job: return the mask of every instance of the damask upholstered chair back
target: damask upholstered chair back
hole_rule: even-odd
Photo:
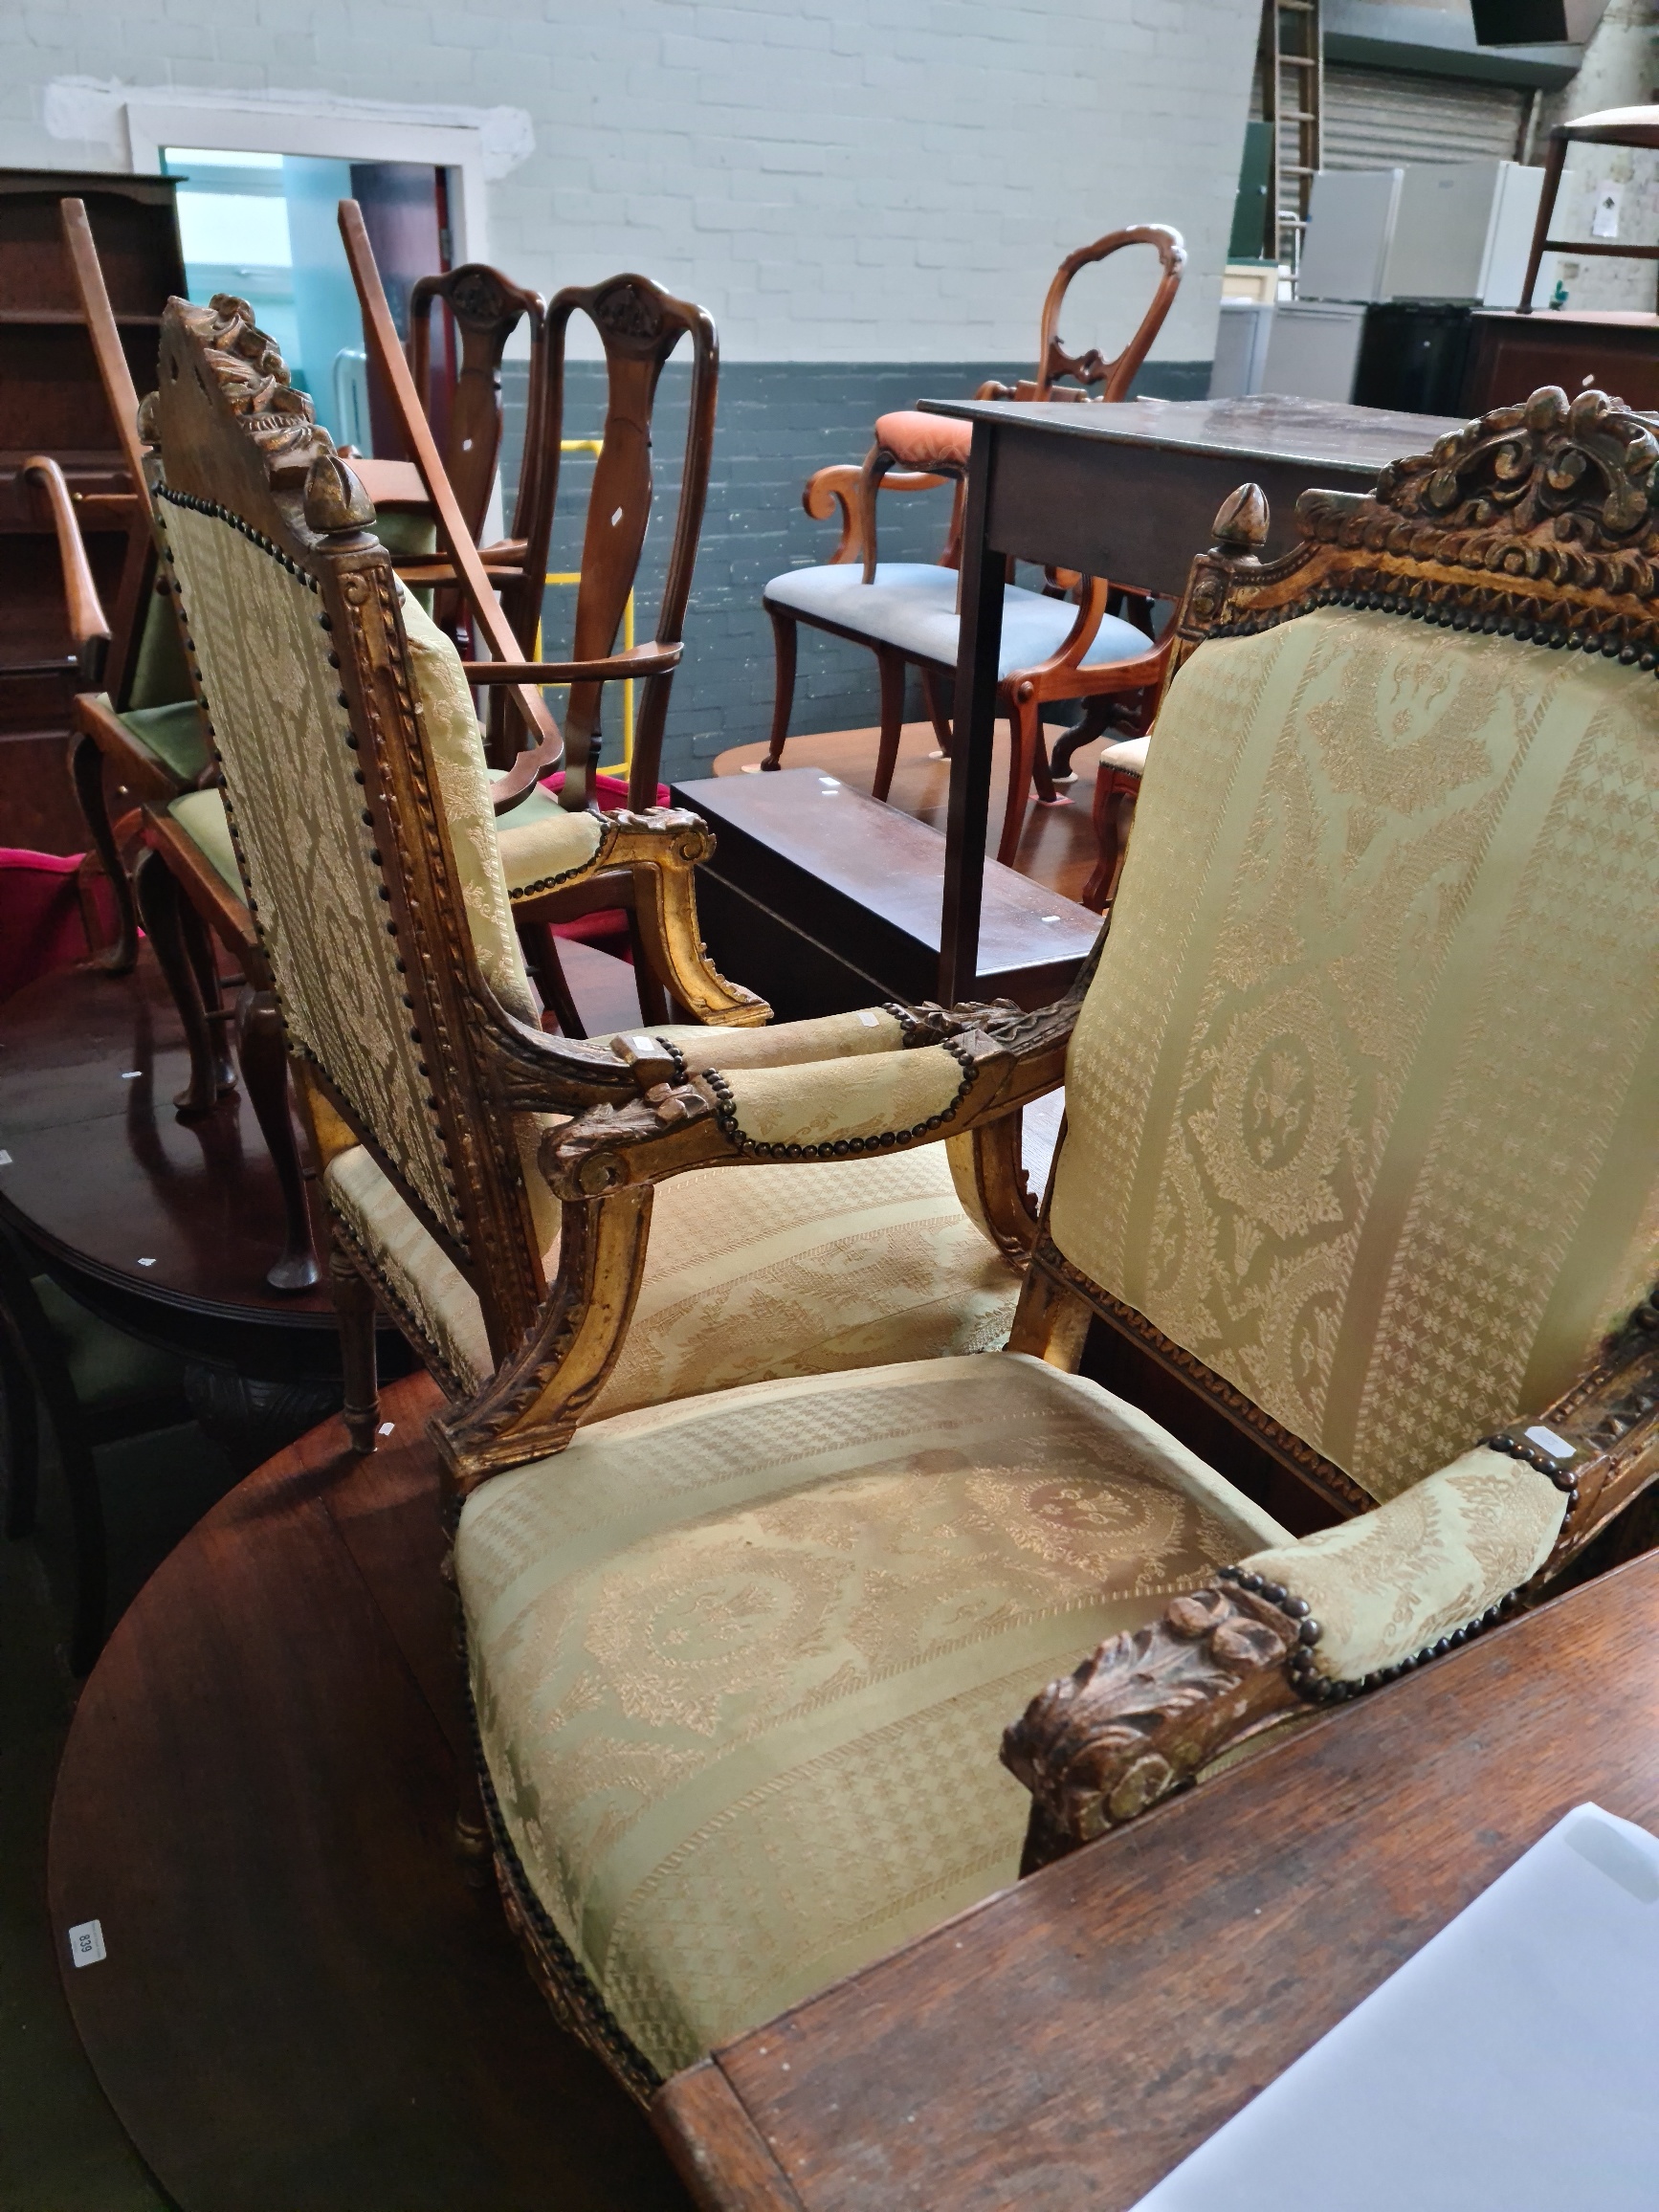
[[[170,302],[164,321],[159,389],[146,425],[161,447],[152,480],[169,573],[179,595],[202,703],[210,725],[237,859],[327,1167],[347,1148],[383,1176],[482,1301],[496,1356],[522,1338],[545,1291],[541,1263],[558,1219],[538,1175],[523,1172],[544,1119],[503,1099],[481,1045],[487,1031],[522,1054],[532,1072],[573,1078],[572,1099],[629,1091],[625,1070],[597,1048],[542,1037],[515,936],[476,719],[457,656],[399,586],[388,555],[367,532],[374,511],[238,301]],[[419,1316],[441,1341],[441,1315]]]
[[[1311,492],[1297,507],[1304,544],[1273,564],[1222,551],[1198,565],[1180,620],[1190,656],[1168,689],[1108,941],[1069,1052],[1067,1132],[1039,1257],[1057,1282],[1088,1280],[1109,1319],[1200,1384],[1306,1479],[1349,1510],[1395,1495],[1524,1407],[1556,1400],[1651,1287],[1659,1231],[1659,697],[1654,676],[1658,448],[1649,426],[1601,396],[1545,392],[1385,473],[1375,497]]]

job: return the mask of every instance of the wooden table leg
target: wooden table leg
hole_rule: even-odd
[[[995,433],[990,424],[975,423],[963,526],[959,654],[946,838],[938,997],[945,1006],[973,994],[976,982],[1005,584],[1005,561],[985,543]]]

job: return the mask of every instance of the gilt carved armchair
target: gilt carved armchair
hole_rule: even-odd
[[[833,466],[813,474],[802,502],[815,520],[841,510],[841,540],[828,562],[775,577],[762,595],[774,633],[777,674],[773,724],[764,769],[781,768],[793,699],[800,623],[867,646],[876,654],[880,680],[880,736],[872,795],[886,801],[897,757],[908,667],[918,667],[935,731],[945,753],[952,742],[940,687],[956,670],[961,519],[970,443],[969,424],[915,410],[898,410],[878,418],[874,445],[860,467]],[[1069,778],[1072,753],[1103,732],[1113,712],[1135,713],[1163,677],[1164,658],[1146,598],[1105,579],[1051,576],[1044,590],[1006,584],[998,701],[1010,728],[1009,780],[997,858],[1006,865],[1015,858],[1033,784],[1042,803],[1057,803],[1056,781]],[[1013,386],[986,383],[975,396],[1039,402],[1124,400],[1178,291],[1186,254],[1179,232],[1155,224],[1115,232],[1066,256],[1051,284],[1042,312],[1036,373]],[[1133,246],[1154,250],[1159,279],[1130,341],[1111,362],[1093,347],[1073,356],[1059,339],[1059,318],[1077,273]],[[878,562],[876,511],[881,493],[929,490],[948,480],[956,485],[947,537],[938,564]],[[1046,704],[1083,700],[1084,715],[1057,744],[1052,764],[1041,732]]]
[[[1271,564],[1226,547],[1195,564],[1134,848],[1076,1021],[962,1007],[939,1021],[963,1087],[949,1114],[881,1111],[872,1059],[769,1077],[641,1051],[642,1097],[601,1103],[542,1139],[563,1203],[622,1217],[690,1168],[776,1173],[824,1140],[902,1155],[1047,1073],[1067,1029],[1066,1123],[1007,1351],[763,1383],[585,1423],[559,1455],[518,1464],[466,1445],[484,1409],[447,1422],[459,1510],[455,1550],[486,1811],[506,1909],[556,2009],[642,2097],[666,2074],[1014,1877],[1134,1818],[1258,1736],[1361,1696],[1540,1596],[1659,1470],[1659,438],[1617,401],[1546,390],[1383,471],[1374,497],[1310,492],[1298,505],[1301,544]],[[613,1274],[577,1320],[619,1338],[628,1300]],[[1141,1373],[1162,1418],[1078,1372]]]
[[[709,1020],[592,1042],[543,1033],[520,955],[467,673],[453,644],[423,617],[367,527],[372,512],[349,468],[271,367],[252,386],[219,312],[170,302],[162,329],[162,385],[146,414],[160,447],[151,471],[167,575],[188,616],[193,675],[210,723],[232,854],[280,1011],[336,1247],[330,1263],[345,1354],[347,1424],[358,1449],[374,1448],[373,1300],[387,1309],[454,1402],[444,1449],[465,1475],[556,1449],[581,1419],[725,1385],[907,1357],[963,1355],[1006,1338],[1035,1225],[1019,1172],[1020,1111],[1035,1080],[1029,1068],[978,1137],[962,1104],[966,1071],[950,1019],[882,1006],[772,1028],[764,1004],[710,970],[697,939],[692,866],[710,845],[697,817],[670,811],[607,817],[601,857],[640,854],[665,880],[655,918],[666,945],[664,983]],[[560,1203],[537,1163],[540,1145],[581,1109],[658,1093],[663,1074],[708,1067],[764,1094],[789,1166],[678,1182],[654,1208],[648,1189],[603,1206]],[[822,1116],[809,1061],[865,1071],[895,1109],[965,1134],[962,1145],[886,1157],[875,1138],[804,1145],[783,1132]],[[1059,1078],[1064,1015],[1045,1067],[1049,1089]]]

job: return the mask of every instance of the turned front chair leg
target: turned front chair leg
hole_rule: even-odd
[[[237,1006],[237,1052],[244,1085],[276,1172],[284,1211],[284,1240],[281,1253],[266,1273],[266,1281],[275,1292],[297,1293],[312,1288],[320,1279],[296,1127],[289,1101],[287,1057],[281,1020],[273,992],[247,984],[239,995]]]
[[[128,974],[136,963],[138,949],[138,919],[131,882],[115,839],[108,810],[103,757],[93,736],[79,732],[70,740],[70,769],[77,795],[92,844],[113,894],[119,929],[115,942],[92,961],[100,971],[115,975]]]
[[[196,1118],[212,1111],[218,1096],[218,1047],[201,997],[196,971],[187,945],[181,910],[184,903],[176,882],[160,854],[146,848],[135,871],[134,885],[140,917],[179,1014],[189,1057],[190,1081],[172,1100],[181,1119]]]
[[[880,725],[877,761],[872,788],[872,796],[884,804],[888,799],[897,756],[903,721],[906,665],[902,655],[885,648],[877,653],[880,680]]]
[[[375,1450],[379,1418],[374,1298],[372,1290],[350,1256],[335,1243],[329,1257],[330,1285],[340,1336],[343,1389],[343,1416],[351,1449],[362,1455]]]
[[[768,606],[767,609],[774,635],[776,672],[773,719],[767,756],[762,763],[763,770],[774,771],[780,768],[791,713],[797,660],[798,626],[793,618]]]

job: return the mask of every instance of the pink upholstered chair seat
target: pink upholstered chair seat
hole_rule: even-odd
[[[890,412],[877,419],[874,432],[876,444],[893,454],[899,465],[931,472],[944,467],[966,468],[971,447],[971,424],[964,420],[909,409]]]

